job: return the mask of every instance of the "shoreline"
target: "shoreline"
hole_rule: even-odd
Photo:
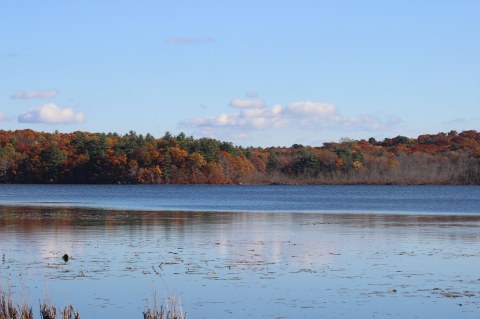
[[[51,182],[31,183],[27,182],[21,183],[0,182],[0,185],[104,185],[108,186],[119,185],[128,185],[133,186],[137,185],[166,186],[170,185],[173,186],[230,186],[480,186],[480,183],[466,183],[447,181],[433,183],[429,182],[375,182],[361,182],[329,181],[331,182],[323,181],[319,182],[313,181],[294,181],[290,182],[264,182],[254,183],[242,182],[234,183],[236,182],[224,183],[124,183],[120,182],[106,183],[67,183]]]
[[[208,210],[155,208],[128,208],[96,206],[72,205],[68,205],[60,202],[58,203],[38,203],[36,206],[35,203],[0,203],[0,209],[7,208],[45,209],[47,210],[60,209],[81,210],[95,212],[99,211],[104,212],[133,213],[145,214],[160,213],[170,214],[179,213],[206,214],[237,214],[260,215],[311,215],[334,216],[340,216],[344,215],[349,216],[407,216],[418,217],[422,216],[443,217],[453,216],[460,217],[473,217],[478,216],[480,219],[480,213],[443,212],[399,211],[384,212],[380,211],[370,211],[316,210],[291,211],[283,210],[274,211],[256,210]]]

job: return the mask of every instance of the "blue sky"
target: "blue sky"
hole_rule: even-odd
[[[161,136],[167,131],[177,134],[181,132],[198,137],[212,137],[246,146],[289,146],[295,143],[316,145],[346,137],[357,139],[375,137],[379,139],[399,135],[415,137],[420,134],[454,130],[480,129],[480,1],[457,0],[387,1],[303,1],[206,1],[100,0],[96,1],[64,0],[0,0],[0,129],[30,129],[44,131],[82,131],[126,133],[131,130]]]

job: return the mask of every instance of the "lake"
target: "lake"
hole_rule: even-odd
[[[417,213],[480,214],[479,202],[480,194],[480,186],[380,186],[376,185],[364,186],[353,185],[345,186],[336,185],[330,186],[296,186],[278,185],[274,186],[206,185],[10,185],[0,184],[0,203],[6,205],[61,206],[102,208],[129,210],[181,211],[262,212],[340,212]]]
[[[39,185],[0,185],[0,280],[4,289],[9,285],[18,303],[27,299],[38,316],[38,301],[48,296],[58,307],[72,303],[84,318],[141,318],[155,290],[161,302],[165,296],[178,295],[189,318],[349,318],[477,318],[480,311],[480,186],[223,186]],[[61,258],[66,252],[71,259],[66,263]]]

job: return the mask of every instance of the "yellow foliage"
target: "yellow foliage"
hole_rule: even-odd
[[[361,169],[363,165],[360,161],[354,161],[352,166],[353,166],[354,169],[357,170]]]
[[[337,158],[335,164],[337,169],[342,169],[344,166],[344,160],[341,158]]]
[[[188,159],[191,165],[196,169],[202,168],[202,167],[206,165],[206,161],[203,155],[197,152],[194,152],[188,155]]]

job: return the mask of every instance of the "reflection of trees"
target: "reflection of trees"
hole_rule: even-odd
[[[392,251],[411,242],[429,242],[433,239],[435,243],[443,245],[459,240],[466,243],[477,243],[480,216],[462,216],[354,214],[272,213],[188,212],[144,212],[70,208],[0,207],[0,246],[23,245],[43,257],[48,262],[53,258],[59,259],[63,253],[73,254],[84,262],[91,261],[101,255],[105,264],[115,263],[115,259],[124,262],[147,263],[149,269],[151,263],[172,263],[175,272],[187,271],[192,268],[194,273],[202,274],[209,269],[230,277],[232,273],[245,271],[267,274],[269,269],[275,272],[319,271],[322,266],[328,267],[347,260],[372,249]],[[407,241],[400,240],[398,246],[394,244],[401,237]]]
[[[480,215],[437,215],[369,214],[352,214],[330,213],[317,214],[307,213],[244,213],[222,212],[203,212],[145,211],[128,211],[65,207],[0,206],[0,230],[5,230],[11,228],[18,232],[38,232],[48,229],[66,230],[79,228],[93,230],[110,229],[108,230],[120,229],[132,232],[139,231],[169,231],[178,233],[235,231],[242,233],[254,232],[256,225],[263,227],[270,224],[285,227],[305,224],[331,226],[339,225],[352,228],[397,228],[406,227],[410,228],[435,227],[445,228],[450,227],[472,227],[476,229],[480,226]],[[460,237],[462,232],[457,232]]]
[[[230,223],[236,220],[236,214],[228,213],[179,212],[148,212],[105,210],[82,208],[44,207],[14,206],[0,206],[0,227],[14,227],[18,231],[33,232],[48,228],[56,229],[81,227],[90,228],[124,228],[133,230],[147,227],[151,228],[156,227],[160,227],[166,230],[183,231],[188,225],[201,225],[208,228],[223,223]]]

